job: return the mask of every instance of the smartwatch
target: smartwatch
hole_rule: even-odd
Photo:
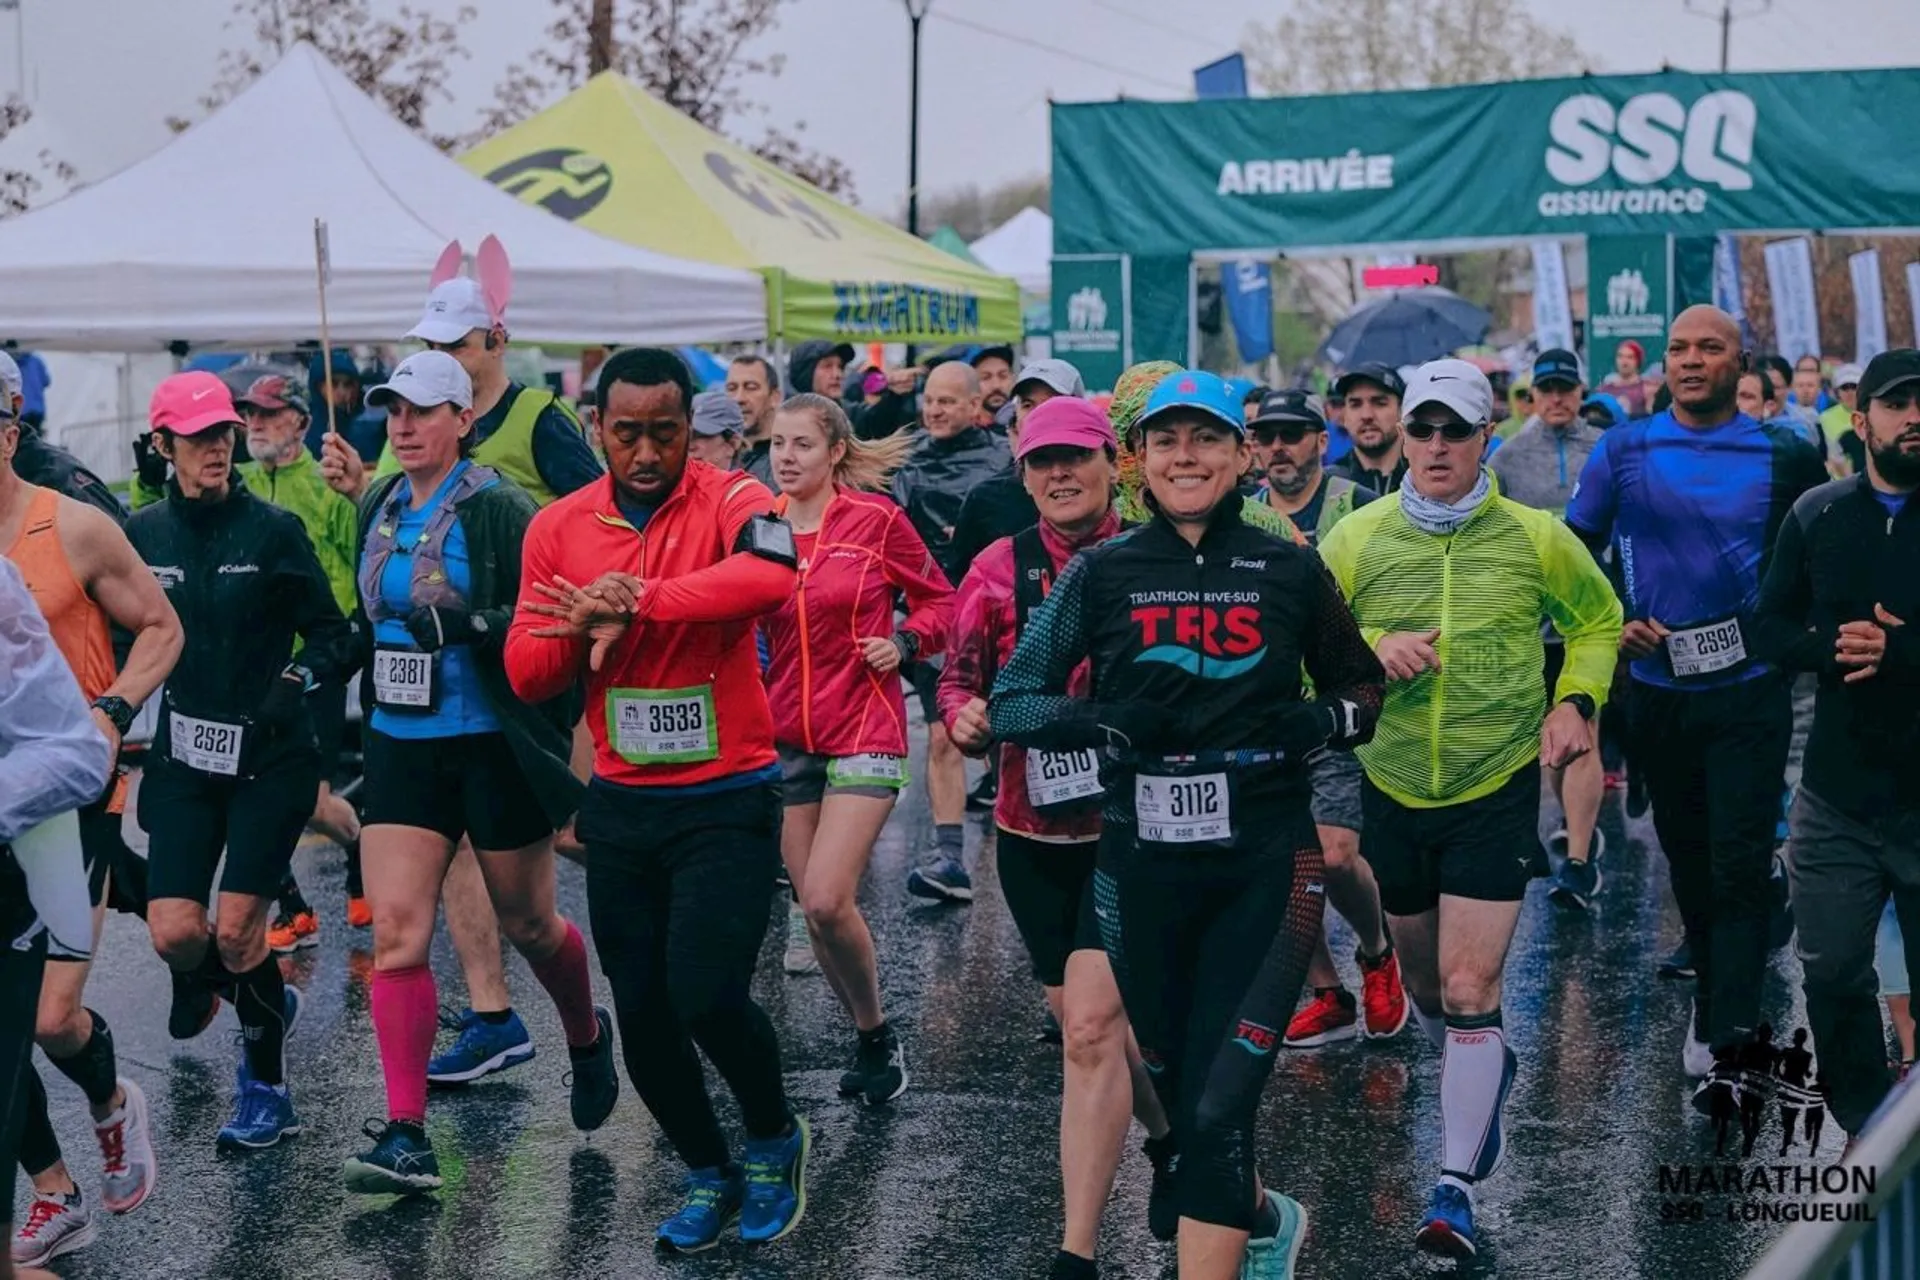
[[[131,729],[137,715],[137,709],[123,698],[108,695],[98,698],[91,704],[92,708],[100,711],[112,722],[120,736],[124,738]]]
[[[1597,709],[1596,704],[1593,698],[1583,693],[1572,693],[1561,699],[1561,703],[1573,706],[1579,713],[1583,719],[1590,722],[1594,719]]]

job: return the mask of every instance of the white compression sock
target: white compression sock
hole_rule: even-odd
[[[1507,1054],[1499,1012],[1480,1017],[1448,1019],[1441,1083],[1443,1130],[1443,1171],[1469,1181],[1490,1174],[1502,1139],[1498,1116],[1507,1064]]]

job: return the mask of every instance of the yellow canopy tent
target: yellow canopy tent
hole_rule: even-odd
[[[687,259],[759,270],[766,277],[769,334],[789,342],[810,338],[921,343],[1018,340],[1022,333],[1017,283],[969,265],[902,231],[839,202],[678,112],[616,73],[606,71],[549,109],[466,152],[460,163],[520,198],[608,237]]]

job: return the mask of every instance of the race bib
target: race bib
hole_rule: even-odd
[[[376,706],[390,710],[430,710],[437,704],[436,655],[406,650],[376,648],[372,668]]]
[[[169,712],[170,754],[175,761],[195,771],[220,776],[235,777],[239,775],[244,733],[244,725],[195,718],[175,711]]]
[[[873,753],[831,758],[826,769],[828,786],[880,786],[898,790],[904,788],[908,780],[906,762],[902,757]]]
[[[1170,777],[1142,774],[1135,777],[1135,806],[1140,840],[1161,843],[1229,842],[1232,838],[1228,774],[1218,773],[1183,777]]]
[[[1025,781],[1029,802],[1038,809],[1088,800],[1103,795],[1097,753],[1090,748],[1077,751],[1052,752],[1030,751],[1025,759]]]
[[[712,685],[670,690],[616,688],[608,690],[606,719],[608,738],[616,754],[632,764],[698,763],[713,760],[719,755]]]
[[[1674,675],[1680,677],[1708,674],[1734,666],[1745,660],[1747,654],[1739,622],[1736,618],[1695,628],[1673,632],[1666,637],[1665,643]]]

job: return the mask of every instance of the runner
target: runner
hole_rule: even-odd
[[[1348,1039],[1363,1031],[1370,1038],[1391,1038],[1403,1028],[1408,1016],[1405,990],[1387,932],[1374,873],[1360,855],[1360,764],[1350,752],[1328,750],[1309,759],[1313,815],[1322,850],[1328,900],[1355,931],[1358,942],[1355,957],[1362,979],[1362,998],[1358,1003],[1342,982],[1331,955],[1324,917],[1308,970],[1309,1001],[1291,1018],[1283,1041],[1291,1048],[1308,1048]],[[1257,500],[1286,515],[1312,544],[1354,510],[1375,500],[1373,491],[1322,469],[1329,433],[1314,398],[1299,390],[1278,390],[1264,395],[1250,425],[1250,436],[1269,458]]]
[[[343,615],[351,616],[356,604],[353,577],[356,519],[355,505],[328,487],[306,442],[311,417],[303,387],[283,375],[267,375],[255,380],[235,403],[243,418],[249,461],[238,465],[237,472],[254,495],[299,517]],[[355,928],[366,928],[372,923],[362,884],[359,841],[360,821],[351,804],[332,793],[332,778],[344,743],[348,692],[345,683],[319,688],[308,701],[323,770],[318,797],[308,826],[341,847],[345,856],[348,924]],[[269,947],[281,954],[318,945],[318,921],[289,869],[279,896],[278,911],[268,930]]]
[[[978,426],[982,399],[981,383],[973,368],[957,359],[937,365],[928,375],[917,449],[893,476],[892,495],[953,581],[951,558],[959,515],[968,494],[1010,466],[1011,452],[1004,438]],[[919,699],[928,728],[927,787],[936,840],[933,860],[910,871],[907,887],[912,895],[944,902],[971,902],[973,883],[964,863],[965,764],[940,718],[937,702],[938,664],[915,659],[904,671]]]
[[[0,420],[0,549],[23,574],[56,644],[92,706],[94,723],[117,753],[122,736],[173,665],[181,649],[181,626],[163,592],[116,524],[89,505],[24,482],[12,470],[23,426]],[[145,1100],[136,1084],[118,1076],[113,1037],[104,1019],[81,1004],[91,965],[89,956],[52,955],[42,984],[35,1038],[51,1064],[86,1095],[103,1160],[102,1203],[111,1213],[129,1213],[149,1195],[156,1177]],[[40,1075],[28,1071],[20,1162],[34,1185],[35,1200],[11,1250],[16,1264],[34,1266],[82,1247],[98,1235],[92,1212],[64,1164]],[[145,907],[145,865],[126,848],[120,833],[125,785],[114,785],[63,822],[56,843],[76,846],[87,872],[92,914],[91,950],[97,943],[107,904],[140,915]],[[133,637],[124,672],[116,672],[111,626]]]
[[[1344,402],[1343,423],[1353,445],[1346,457],[1331,467],[1329,472],[1385,495],[1398,489],[1407,468],[1401,429],[1405,381],[1394,368],[1381,363],[1366,363],[1349,370],[1334,383],[1333,394]]]
[[[1147,1152],[1155,1170],[1149,1224],[1157,1237],[1171,1240],[1175,1225],[1170,1176],[1175,1156],[1166,1118],[1127,1024],[1113,969],[1102,947],[1094,912],[1094,870],[1099,837],[1099,778],[1093,753],[1048,754],[1001,742],[997,755],[1008,784],[995,799],[996,863],[1001,889],[1062,1034],[1064,1082],[1060,1126],[1060,1162],[1066,1211],[1063,1238],[1051,1274],[1058,1280],[1095,1275],[1096,1242],[1131,1118],[1136,1114],[1149,1134]],[[975,756],[992,746],[986,704],[994,675],[1005,663],[1048,586],[1077,552],[1113,538],[1121,528],[1111,500],[1119,445],[1107,417],[1084,399],[1060,397],[1026,413],[1015,449],[1040,516],[1036,526],[993,542],[976,560],[959,590],[950,656],[938,687],[942,715],[957,746]],[[1085,693],[1084,668],[1070,681],[1074,693]]]
[[[744,425],[744,449],[739,460],[741,468],[770,487],[772,483],[770,447],[773,418],[781,401],[781,380],[771,361],[757,353],[734,356],[728,367],[724,392],[739,407]]]
[[[751,623],[793,597],[797,559],[791,526],[769,514],[773,498],[753,477],[717,471],[687,459],[693,380],[671,351],[636,347],[611,356],[601,368],[594,401],[611,477],[552,505],[536,515],[524,541],[520,601],[507,643],[506,668],[518,696],[539,702],[586,680],[596,768],[577,825],[588,850],[587,883],[595,944],[615,998],[629,1078],[688,1170],[686,1203],[658,1231],[663,1247],[685,1251],[709,1249],[737,1216],[744,1241],[761,1244],[788,1234],[804,1215],[810,1130],[786,1100],[775,1030],[748,993],[779,855],[779,767]],[[707,1091],[695,1045],[705,1052],[738,1101],[747,1137],[744,1161],[734,1164]]]
[[[489,236],[475,257],[478,280],[461,276],[459,244],[448,245],[435,269],[425,311],[406,336],[454,357],[470,377],[473,393],[472,461],[520,487],[541,507],[598,479],[603,469],[568,403],[545,388],[527,387],[510,379],[505,365],[509,339],[506,313],[512,290],[511,269],[497,241]],[[449,932],[460,962],[470,1003],[454,1022],[456,1040],[428,1064],[430,1083],[460,1086],[531,1060],[537,1052],[527,1029],[513,1008],[505,974],[501,927],[469,839],[463,839],[440,889]],[[368,477],[357,453],[343,441],[328,440],[322,451],[322,469],[332,487],[358,503],[367,491]],[[573,753],[582,776],[591,750],[583,729],[576,727]],[[398,462],[390,447],[380,457],[378,476],[398,475]],[[564,853],[570,839],[563,830],[555,845]]]
[[[945,566],[952,582],[963,580],[979,553],[993,542],[1032,527],[1039,518],[1035,503],[1027,490],[1018,460],[1010,455],[1006,470],[977,483],[963,498],[955,524],[955,530]],[[1034,362],[1022,368],[1014,384],[1011,402],[1014,414],[1008,433],[1009,445],[1016,454],[1022,421],[1039,405],[1059,396],[1085,397],[1085,386],[1080,374],[1068,361],[1052,359]]]
[[[1254,1168],[1253,1123],[1284,1020],[1300,989],[1321,912],[1321,859],[1311,819],[1304,758],[1327,743],[1349,747],[1370,735],[1382,676],[1331,581],[1311,553],[1243,523],[1235,483],[1249,460],[1240,405],[1221,378],[1180,371],[1159,384],[1139,421],[1152,523],[1078,554],[1029,623],[994,688],[988,716],[993,737],[1041,750],[1123,752],[1104,776],[1107,799],[1095,892],[1101,934],[1157,1094],[1170,1110],[1181,1159],[1173,1175],[1181,1274],[1191,1280],[1251,1275],[1289,1277],[1306,1229],[1305,1211],[1293,1200],[1262,1188]],[[1073,672],[1091,662],[1085,698],[1072,696]],[[1303,700],[1302,661],[1322,696]]]
[[[1734,1087],[1735,1067],[1714,1076],[1715,1055],[1731,1056],[1757,1025],[1773,903],[1768,882],[1791,726],[1790,689],[1776,668],[1749,653],[1753,612],[1769,549],[1795,500],[1827,477],[1814,450],[1789,430],[1761,425],[1736,411],[1735,396],[1745,360],[1736,321],[1711,306],[1683,310],[1669,331],[1666,370],[1671,409],[1607,433],[1589,459],[1568,508],[1567,522],[1598,556],[1611,543],[1619,549],[1627,615],[1621,650],[1632,658],[1631,723],[1636,740],[1635,773],[1644,776],[1698,985],[1682,1056],[1687,1074],[1702,1079],[1695,1105],[1711,1112],[1710,1089]]]
[[[693,432],[690,445],[691,455],[721,471],[741,470],[742,435],[746,424],[737,404],[722,391],[711,391],[696,394],[693,415]]]
[[[555,1002],[570,1050],[573,1124],[585,1132],[602,1125],[617,1099],[610,1014],[593,1004],[585,945],[577,928],[557,913],[552,837],[578,807],[581,789],[569,767],[570,733],[577,709],[567,697],[526,706],[511,695],[499,657],[518,586],[519,544],[535,509],[530,496],[467,458],[473,419],[471,382],[457,360],[428,350],[406,358],[368,400],[388,410],[388,443],[403,468],[401,477],[376,482],[362,509],[358,592],[373,644],[367,662],[375,699],[366,739],[367,886],[376,924],[371,1010],[387,1089],[388,1122],[368,1128],[375,1145],[344,1165],[346,1188],[364,1194],[407,1194],[439,1187],[438,1162],[424,1131],[428,1066],[436,1028],[437,996],[429,959],[439,887],[462,837],[472,838],[488,892],[508,936]]]
[[[1396,499],[1355,512],[1323,539],[1320,550],[1391,680],[1374,741],[1357,752],[1364,767],[1362,853],[1376,874],[1415,1018],[1443,1056],[1441,1072],[1442,1173],[1415,1241],[1423,1249],[1464,1258],[1474,1253],[1473,1188],[1497,1169],[1504,1153],[1502,1113],[1518,1064],[1505,1039],[1501,1010],[1503,965],[1527,887],[1538,861],[1539,764],[1558,768],[1593,746],[1588,728],[1608,690],[1622,614],[1605,576],[1564,524],[1502,496],[1483,463],[1492,417],[1493,392],[1483,373],[1463,360],[1440,360],[1421,366],[1406,389],[1404,434],[1411,465]],[[1568,649],[1550,712],[1537,674],[1544,664],[1539,620],[1550,617]]]
[[[799,563],[795,596],[761,625],[770,643],[768,693],[783,773],[782,855],[815,956],[858,1031],[853,1066],[840,1080],[840,1092],[876,1105],[897,1098],[908,1086],[904,1051],[882,1008],[873,939],[854,899],[877,838],[908,779],[909,738],[899,672],[902,662],[943,650],[951,617],[952,589],[902,511],[879,493],[915,442],[900,434],[879,442],[858,441],[839,403],[804,393],[788,400],[776,417],[773,435],[774,471],[782,492],[773,509],[793,527]],[[893,619],[896,594],[905,598],[906,616],[896,628]]]
[[[43,969],[50,950],[64,938],[67,952],[84,945],[88,898],[85,869],[71,847],[46,847],[45,841],[13,847],[37,827],[97,798],[112,779],[113,749],[97,725],[22,576],[9,559],[0,559],[0,934],[9,944],[0,948],[0,1215],[11,1239],[14,1175],[26,1111],[36,1003],[42,992]],[[9,1256],[0,1271],[23,1280],[55,1280],[52,1273],[27,1265],[15,1266]]]
[[[1526,506],[1562,517],[1588,459],[1602,437],[1602,431],[1579,418],[1585,373],[1575,353],[1557,347],[1538,354],[1531,369],[1534,413],[1488,463],[1503,496]],[[1559,862],[1550,896],[1558,904],[1585,910],[1597,897],[1601,883],[1599,864],[1606,843],[1597,821],[1606,786],[1596,723],[1588,727],[1596,736],[1595,749],[1578,755],[1565,768],[1547,770],[1563,820],[1548,838],[1549,850]],[[1543,622],[1544,688],[1551,699],[1564,665],[1565,647],[1551,625]]]
[[[1859,1134],[1891,1085],[1874,965],[1876,934],[1888,902],[1895,906],[1902,957],[1888,957],[1902,978],[1920,963],[1920,810],[1911,781],[1910,759],[1920,743],[1920,666],[1906,623],[1920,618],[1920,510],[1911,499],[1920,488],[1920,351],[1896,348],[1873,358],[1859,380],[1855,421],[1865,448],[1865,473],[1824,484],[1802,496],[1779,531],[1753,616],[1752,644],[1755,655],[1789,672],[1812,671],[1821,677],[1801,782],[1793,807],[1789,872],[1811,1030],[1837,1122],[1851,1135]]]
[[[126,535],[160,582],[182,622],[185,648],[167,680],[159,726],[139,790],[138,820],[149,836],[149,927],[156,950],[174,971],[175,1003],[169,1029],[178,1039],[197,1034],[211,1021],[222,989],[234,1000],[244,1044],[234,1114],[218,1135],[219,1146],[246,1149],[270,1146],[301,1129],[286,1082],[285,1040],[299,1014],[301,992],[285,983],[266,941],[267,914],[317,796],[320,766],[305,700],[316,684],[344,680],[353,666],[352,637],[298,518],[255,498],[231,467],[239,414],[225,385],[211,373],[173,374],[155,389],[149,413],[157,450],[174,469],[164,499],[130,518]],[[209,928],[208,907],[222,851],[216,929]],[[300,666],[291,662],[296,635],[305,642]]]
[[[93,507],[112,518],[116,525],[123,525],[128,511],[107,485],[71,453],[49,442],[44,435],[44,424],[27,411],[22,371],[7,352],[0,350],[0,424],[10,420],[20,424],[20,433],[11,469],[25,482],[49,489]]]

